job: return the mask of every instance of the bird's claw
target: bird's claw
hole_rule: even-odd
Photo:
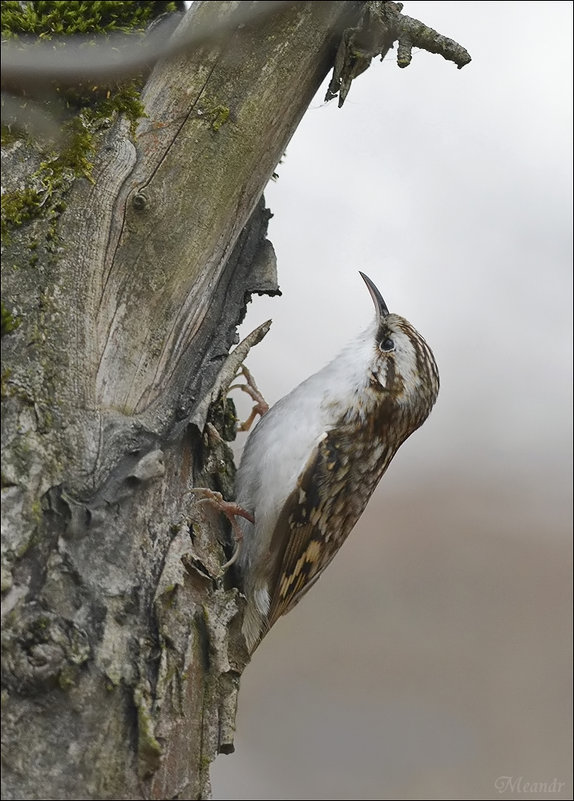
[[[243,375],[246,383],[233,384],[229,389],[240,389],[251,397],[255,404],[248,418],[243,422],[238,422],[237,427],[237,431],[248,431],[258,413],[261,417],[269,410],[269,406],[265,400],[252,375],[246,366],[243,364],[238,374]]]
[[[233,553],[230,559],[220,567],[220,575],[223,575],[238,559],[243,538],[243,533],[236,519],[238,516],[242,517],[252,523],[254,523],[254,518],[252,514],[236,503],[224,500],[222,494],[216,491],[206,488],[195,487],[187,491],[189,494],[202,495],[195,503],[208,503],[225,515],[231,525],[236,545]]]

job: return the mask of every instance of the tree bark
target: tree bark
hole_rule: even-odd
[[[359,22],[365,2],[288,2],[253,25],[233,24],[240,5],[232,2],[199,2],[185,15],[174,36],[182,40],[194,26],[223,24],[219,37],[157,63],[142,93],[145,111],[133,142],[128,121],[122,117],[100,133],[91,179],[65,180],[56,210],[11,228],[3,253],[4,296],[20,324],[3,341],[3,688],[4,794],[6,798],[208,798],[210,763],[218,753],[232,751],[238,682],[248,657],[241,634],[242,601],[232,575],[220,576],[220,567],[234,546],[218,515],[199,510],[188,488],[207,485],[232,498],[234,465],[226,439],[235,422],[224,392],[249,350],[268,330],[265,325],[230,353],[251,292],[278,293],[273,249],[266,237],[268,216],[261,194],[311,99],[336,60],[344,73],[341,34]],[[2,149],[7,191],[19,191],[43,160],[39,147],[21,138]]]

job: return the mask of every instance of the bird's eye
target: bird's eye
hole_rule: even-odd
[[[380,349],[385,352],[389,352],[395,350],[395,344],[393,339],[386,337],[380,344]]]

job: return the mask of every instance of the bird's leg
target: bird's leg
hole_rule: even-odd
[[[237,431],[248,431],[258,413],[261,417],[269,410],[269,406],[265,400],[256,383],[252,375],[246,366],[242,365],[240,372],[245,378],[246,383],[236,384],[231,385],[228,391],[232,389],[239,388],[251,397],[255,404],[247,420],[242,423],[237,424]]]
[[[243,538],[243,533],[240,528],[236,518],[239,516],[254,524],[254,516],[238,504],[233,502],[225,501],[221,493],[212,490],[207,488],[193,488],[187,491],[189,493],[203,496],[196,503],[209,503],[215,508],[227,517],[231,525],[236,545],[233,553],[231,557],[221,568],[221,575],[235,563],[239,555]]]

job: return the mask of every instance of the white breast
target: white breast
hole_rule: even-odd
[[[349,399],[353,394],[362,390],[368,378],[367,366],[372,357],[374,324],[354,341],[327,366],[303,382],[273,406],[261,419],[247,441],[236,479],[236,501],[255,516],[255,537],[251,533],[252,526],[246,521],[241,521],[245,536],[239,559],[240,568],[251,562],[258,563],[268,548],[281,509],[319,441],[341,418],[349,406]]]

